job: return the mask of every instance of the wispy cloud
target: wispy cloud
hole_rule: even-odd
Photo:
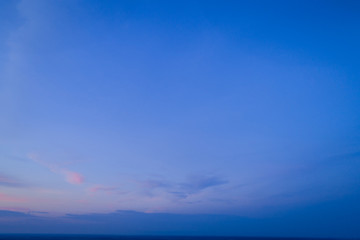
[[[47,168],[52,172],[58,174],[60,174],[64,176],[65,181],[71,184],[78,185],[84,183],[84,176],[81,174],[77,172],[68,170],[69,169],[62,168],[54,164],[49,163],[42,160],[35,154],[34,153],[30,153],[27,157],[36,163],[43,166]]]
[[[26,185],[13,178],[0,173],[0,186],[11,187],[23,187]]]
[[[88,189],[91,193],[104,192],[111,193],[115,192],[119,190],[120,189],[116,187],[112,187],[101,185],[95,185]]]
[[[180,184],[180,189],[184,190],[185,192],[192,193],[196,193],[205,189],[213,187],[220,185],[227,184],[225,183],[229,182],[223,179],[215,176],[193,176],[188,178],[186,182]]]
[[[22,211],[21,211],[5,210],[7,209],[3,210],[0,210],[0,220],[1,218],[16,217],[27,217],[31,215],[27,214],[26,214]]]
[[[7,211],[22,212],[30,212],[30,209],[29,208],[19,207],[0,207],[0,212],[4,212],[4,210]]]
[[[206,189],[211,188],[228,183],[228,181],[216,176],[196,175],[187,178],[185,182],[173,182],[166,180],[148,180],[139,182],[141,188],[145,191],[148,196],[154,196],[153,191],[157,191],[159,190],[172,195],[173,196],[178,199],[184,199],[191,195],[199,193]]]
[[[142,187],[145,188],[151,189],[160,188],[165,188],[170,187],[174,184],[171,184],[170,182],[163,180],[147,180],[145,181],[141,181],[139,182]]]
[[[64,173],[66,177],[66,181],[71,184],[82,184],[84,181],[84,177],[79,173],[66,170],[64,170]]]
[[[0,193],[0,202],[14,202],[12,203],[26,202],[26,199],[12,196],[8,195],[9,194]]]

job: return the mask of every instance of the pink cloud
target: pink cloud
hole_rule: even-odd
[[[10,196],[6,194],[0,193],[0,201],[3,202],[25,202],[25,199],[16,197]]]
[[[71,184],[82,184],[84,182],[84,178],[80,173],[69,171],[66,170],[64,173],[66,177],[66,181]]]
[[[75,185],[82,184],[84,181],[84,177],[80,173],[71,171],[67,169],[63,168],[60,167],[54,164],[51,164],[47,162],[40,160],[38,156],[35,154],[28,154],[28,157],[36,163],[41,165],[47,168],[52,172],[57,174],[61,174],[64,175],[66,181],[71,184],[77,184]]]

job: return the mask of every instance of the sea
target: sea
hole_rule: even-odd
[[[102,235],[66,235],[58,234],[60,235],[34,234],[0,234],[0,240],[62,240],[329,240],[331,239],[317,238],[285,238],[263,237],[233,237],[225,236],[227,237],[215,236],[154,236],[136,236]]]

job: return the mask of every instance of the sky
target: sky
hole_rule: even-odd
[[[0,233],[68,233],[211,235],[322,237],[360,237],[360,28],[360,1],[176,1],[138,1],[8,0],[0,3]]]

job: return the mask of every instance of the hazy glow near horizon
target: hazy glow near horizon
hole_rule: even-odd
[[[118,210],[131,210],[148,213],[205,214],[231,214],[245,216],[269,216],[332,201],[339,202],[333,207],[336,211],[359,198],[360,148],[360,120],[359,41],[360,7],[357,1],[225,1],[4,1],[0,2],[0,169],[0,210],[47,212],[54,214],[81,213],[106,213]]]

